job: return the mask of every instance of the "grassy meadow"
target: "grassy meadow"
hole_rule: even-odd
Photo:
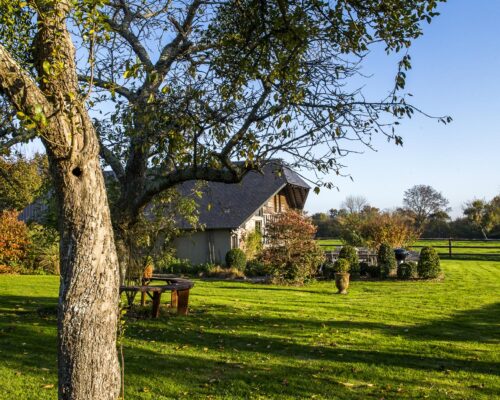
[[[467,399],[491,399],[500,393],[500,262],[443,260],[444,281],[354,281],[347,296],[336,295],[333,282],[317,282],[304,287],[282,287],[241,282],[197,281],[191,296],[189,317],[171,316],[165,307],[159,320],[144,317],[149,308],[128,314],[124,343],[126,399]],[[57,399],[56,328],[55,306],[57,302],[58,278],[51,276],[4,276],[0,277],[0,399]]]
[[[475,240],[473,241],[452,241],[452,254],[453,258],[462,259],[483,260],[500,261],[500,241],[487,241]],[[423,246],[427,246],[436,247],[436,249],[442,258],[447,258],[449,251],[449,243],[447,239],[439,240],[427,240],[424,239],[416,241],[411,249],[419,252]],[[341,239],[321,239],[317,242],[326,250],[332,250],[343,245]],[[465,248],[469,246],[478,247],[476,248]]]

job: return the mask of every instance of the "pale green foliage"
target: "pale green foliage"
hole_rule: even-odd
[[[134,278],[140,277],[149,260],[153,259],[155,261],[172,253],[171,241],[181,233],[177,223],[179,218],[184,218],[193,226],[197,226],[198,220],[198,214],[197,205],[194,199],[187,197],[182,197],[175,188],[158,195],[140,216],[137,224],[135,224],[129,233],[131,257],[129,261],[129,269],[127,273],[129,277]]]
[[[484,237],[487,237],[487,235],[492,228],[500,224],[500,195],[495,197],[489,202],[477,199],[466,203],[464,210],[464,214],[472,225],[480,229]]]
[[[41,272],[51,274],[60,274],[59,266],[60,262],[59,249],[59,236],[57,231],[53,228],[49,227],[45,227],[35,223],[29,224],[29,236],[30,244],[28,248],[28,254],[26,264],[26,272],[31,273]]]
[[[36,155],[33,159],[29,160],[21,156],[17,158],[6,158],[0,157],[0,210],[7,209],[14,209],[21,211],[43,193],[47,179],[47,163],[46,158],[40,155]]]
[[[256,230],[255,230],[246,234],[244,238],[244,246],[243,250],[246,256],[247,260],[252,260],[256,258],[262,250],[263,246],[263,240],[262,233]]]

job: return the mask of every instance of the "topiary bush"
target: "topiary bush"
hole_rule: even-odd
[[[397,269],[397,263],[394,252],[391,246],[386,243],[382,243],[379,248],[377,255],[377,263],[380,268],[380,275],[382,278],[386,278],[395,274]]]
[[[323,264],[322,271],[322,275],[323,275],[325,279],[329,280],[334,279],[334,275],[336,271],[335,272],[335,267],[333,262],[327,262]]]
[[[420,253],[420,256],[417,267],[418,277],[425,279],[433,279],[438,277],[441,273],[440,260],[438,255],[435,249],[431,247],[423,247]]]
[[[344,258],[340,258],[336,260],[334,264],[334,272],[337,273],[342,273],[349,272],[351,266],[348,260]]]
[[[246,262],[247,262],[245,253],[240,249],[237,248],[229,250],[226,254],[225,258],[226,266],[229,268],[235,268],[241,271],[244,271],[246,266]]]
[[[267,276],[271,274],[272,270],[270,266],[257,259],[252,260],[248,261],[245,269],[245,273],[247,276],[254,277],[260,277]]]
[[[416,278],[418,276],[417,271],[417,264],[411,261],[409,262],[402,263],[397,266],[397,275],[398,279],[405,279],[403,280]]]
[[[366,276],[368,274],[368,270],[370,266],[367,262],[360,262],[359,265],[359,272],[360,276]]]
[[[350,274],[355,275],[359,275],[360,273],[359,260],[357,251],[355,247],[348,245],[344,245],[341,249],[339,253],[339,259],[346,259],[349,261],[350,267],[350,271],[349,269]]]
[[[367,269],[367,273],[369,277],[374,278],[379,278],[381,275],[381,270],[379,266],[377,265],[369,265]]]

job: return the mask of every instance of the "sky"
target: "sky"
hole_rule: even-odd
[[[446,126],[424,117],[418,117],[403,121],[397,132],[404,140],[403,148],[380,137],[373,139],[377,152],[366,149],[364,154],[353,154],[343,160],[352,179],[333,176],[328,178],[339,188],[331,190],[323,188],[318,196],[311,192],[305,209],[311,213],[327,211],[332,208],[339,208],[343,200],[350,195],[365,196],[371,205],[384,209],[390,209],[401,205],[405,190],[417,184],[425,184],[433,187],[449,199],[453,217],[461,216],[463,203],[476,197],[490,199],[500,192],[500,51],[500,0],[450,0],[439,8],[441,15],[424,27],[424,35],[415,41],[409,50],[412,60],[412,68],[407,77],[406,90],[413,94],[413,104],[435,116],[450,115],[454,121]],[[364,72],[371,75],[368,90],[381,96],[392,86],[395,69],[395,58],[387,57],[383,51],[372,53],[364,66]]]

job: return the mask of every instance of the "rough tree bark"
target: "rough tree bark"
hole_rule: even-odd
[[[75,63],[75,51],[66,27],[66,17],[70,7],[67,1],[39,2],[43,12],[38,16],[38,30],[34,44],[34,58],[38,75],[37,82],[16,61],[4,47],[0,44],[0,90],[17,110],[36,123],[36,132],[46,147],[60,211],[61,257],[61,270],[58,321],[59,398],[66,400],[116,400],[119,394],[120,382],[119,366],[116,348],[119,289],[118,263],[105,185],[99,161],[99,144],[96,133],[85,108],[84,99],[79,93]]]

